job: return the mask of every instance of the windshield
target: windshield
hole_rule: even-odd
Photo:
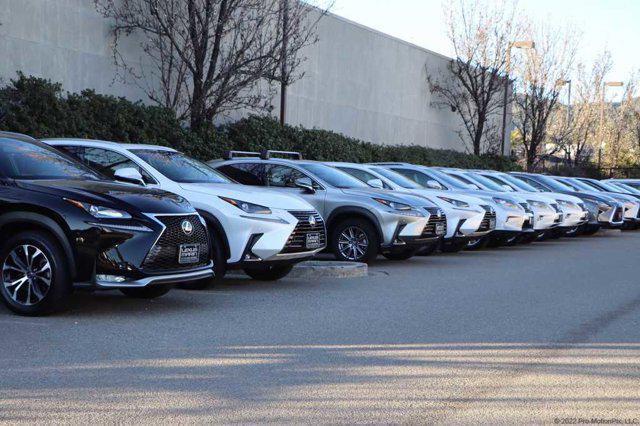
[[[162,174],[169,179],[181,183],[231,183],[231,181],[210,167],[203,163],[187,156],[179,152],[174,151],[150,150],[130,150],[135,154]]]
[[[575,191],[575,188],[548,176],[542,175],[536,175],[537,179],[555,191],[562,192],[570,191],[571,192]]]
[[[418,189],[423,188],[422,186],[401,175],[400,174],[388,169],[377,167],[372,167],[371,170],[383,176],[403,188],[410,189]]]
[[[499,178],[520,189],[521,190],[529,192],[541,192],[540,190],[519,179],[512,176],[508,174],[502,174],[502,173],[498,175]]]
[[[479,174],[475,173],[466,173],[465,175],[474,180],[481,185],[487,188],[487,189],[499,192],[512,192],[505,189],[505,188],[493,181]]]
[[[603,188],[608,191],[613,192],[621,192],[626,193],[629,192],[625,189],[621,189],[614,185],[608,182],[599,181],[595,182],[589,181],[587,183]]]
[[[9,178],[31,180],[59,179],[72,180],[100,180],[104,178],[81,163],[62,154],[57,150],[46,145],[9,138],[0,138],[0,173]]]
[[[592,191],[602,192],[602,189],[596,187],[585,183],[576,179],[568,178],[566,178],[561,181],[575,188],[579,191],[589,191],[594,192]]]
[[[467,190],[476,189],[469,185],[464,182],[438,170],[433,169],[429,169],[428,173],[432,174],[440,183],[455,189]]]
[[[301,167],[315,175],[315,176],[329,185],[334,187],[343,189],[360,188],[370,188],[369,186],[356,178],[344,172],[332,167],[320,164],[305,163],[307,164],[300,164]]]
[[[622,182],[607,182],[611,185],[615,185],[615,186],[625,190],[629,193],[632,194],[636,195],[640,194],[640,190],[639,192],[638,189],[634,188],[633,187]]]

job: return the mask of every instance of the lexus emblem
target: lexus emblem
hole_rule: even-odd
[[[308,220],[310,225],[313,226],[317,225],[316,224],[316,220],[314,216],[309,216]]]
[[[191,222],[187,220],[184,220],[181,224],[182,232],[183,230],[184,234],[188,236],[192,234],[193,232],[193,226]]]

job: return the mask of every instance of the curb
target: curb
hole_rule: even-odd
[[[303,278],[307,279],[322,278],[353,278],[366,277],[368,274],[368,267],[366,263],[352,262],[326,261],[313,260],[302,262],[296,265],[288,276],[291,278]]]
[[[352,262],[326,261],[313,260],[301,262],[295,265],[293,269],[285,278],[304,279],[335,278],[358,278],[368,276],[368,267],[366,263]],[[240,271],[233,271],[226,276],[229,277],[239,277],[246,278],[246,275]]]

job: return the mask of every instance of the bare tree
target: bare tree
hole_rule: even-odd
[[[594,62],[590,67],[580,64],[573,80],[576,94],[576,99],[572,106],[572,119],[570,135],[563,141],[562,149],[569,163],[576,166],[590,160],[599,145],[600,112],[602,105],[603,83],[613,64],[610,53],[606,50]]]
[[[291,83],[302,76],[296,72],[305,58],[301,52],[305,47],[318,41],[315,30],[318,21],[324,12],[297,0],[94,0],[98,10],[103,16],[112,20],[113,50],[115,60],[121,71],[120,78],[130,77],[157,104],[174,110],[180,119],[189,119],[192,128],[197,129],[214,119],[217,115],[240,109],[268,110],[274,93],[273,81]],[[138,42],[144,54],[138,61],[126,56],[122,45],[133,41]]]
[[[455,52],[455,58],[450,62],[446,73],[434,77],[427,69],[429,89],[436,99],[435,104],[451,108],[462,119],[463,131],[459,133],[460,140],[477,155],[483,152],[494,152],[499,151],[500,138],[499,133],[499,117],[503,105],[502,96],[505,80],[508,50],[511,42],[517,39],[522,29],[516,13],[515,1],[506,0],[494,1],[480,0],[458,0],[450,2],[445,11],[448,28],[448,36]]]
[[[537,166],[542,154],[554,154],[557,149],[557,143],[548,144],[553,148],[546,149],[550,134],[550,121],[557,109],[560,98],[562,86],[558,83],[568,79],[577,49],[577,33],[569,28],[561,29],[540,25],[528,31],[529,38],[536,40],[536,49],[528,50],[525,58],[517,71],[521,78],[516,86],[516,95],[514,99],[514,123],[524,150],[525,166],[528,171],[533,171]],[[556,138],[567,133],[569,122],[562,117],[562,121],[565,125],[555,129]]]
[[[638,125],[634,123],[637,114],[636,105],[636,99],[632,96],[635,94],[637,82],[637,76],[633,73],[626,81],[624,91],[620,102],[615,104],[609,105],[606,109],[606,113],[603,133],[606,141],[603,162],[605,166],[613,168],[629,166],[637,162],[637,158],[634,153],[636,147],[635,134]]]

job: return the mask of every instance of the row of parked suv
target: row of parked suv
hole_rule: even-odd
[[[634,181],[619,182],[525,174],[423,167],[404,163],[360,164],[307,161],[296,153],[269,151],[258,153],[229,151],[224,159],[203,163],[170,148],[78,139],[36,140],[24,135],[0,131],[0,262],[2,282],[0,294],[4,303],[18,314],[37,315],[63,309],[73,288],[116,289],[130,297],[153,298],[167,293],[175,283],[196,290],[224,277],[228,269],[243,269],[252,279],[275,280],[288,275],[294,264],[327,250],[339,260],[369,262],[380,254],[396,261],[441,250],[445,252],[530,242],[541,239],[595,232],[601,227],[635,228],[639,220],[640,194]]]

